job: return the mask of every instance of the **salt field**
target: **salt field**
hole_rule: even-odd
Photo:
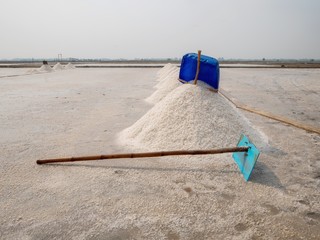
[[[285,69],[229,68],[221,69],[220,86],[229,97],[246,106],[292,120],[315,131],[309,131],[250,112],[239,109],[222,94],[211,91],[200,81],[198,86],[190,84],[183,84],[178,81],[179,67],[170,63],[161,68],[77,68],[72,64],[67,65],[58,63],[52,66],[45,65],[38,68],[0,68],[0,147],[1,151],[0,166],[0,239],[320,239],[320,163],[319,159],[320,135],[316,132],[320,127],[320,69]],[[181,156],[157,158],[125,159],[40,165],[35,164],[37,159],[108,154],[125,152],[206,149],[236,146],[241,133],[247,134],[260,150],[261,154],[250,180],[245,182],[230,154],[198,156]]]

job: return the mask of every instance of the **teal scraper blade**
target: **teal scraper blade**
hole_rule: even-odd
[[[247,136],[246,136],[242,134],[238,143],[237,147],[247,147],[249,148],[247,152],[234,152],[232,156],[239,168],[239,169],[243,176],[246,181],[248,181],[253,170],[257,160],[260,154],[260,152],[253,143],[251,143]]]

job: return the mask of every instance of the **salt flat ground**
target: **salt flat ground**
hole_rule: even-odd
[[[320,136],[253,114],[243,112],[257,128],[267,136],[269,144],[263,148],[251,180],[244,182],[230,156],[230,165],[218,164],[219,156],[212,157],[210,161],[197,157],[110,160],[98,162],[87,162],[64,164],[36,165],[35,161],[40,158],[106,154],[127,150],[115,142],[116,134],[135,122],[152,107],[143,100],[153,93],[158,69],[76,69],[39,74],[0,78],[0,167],[0,239],[320,239],[320,163],[319,154]],[[221,86],[243,103],[319,127],[320,117],[319,108],[320,70],[244,69],[221,69]],[[18,74],[24,74],[20,68]],[[10,75],[15,73],[11,68]]]
[[[225,81],[222,81],[223,88],[231,93],[231,95],[245,104],[277,115],[286,117],[314,127],[320,128],[320,108],[318,107],[320,103],[320,86],[319,82],[320,76],[320,69],[250,69],[246,69],[230,69],[222,71],[222,76]]]
[[[8,76],[25,75],[30,73],[28,71],[33,70],[30,68],[1,68],[0,71],[0,78],[3,78]]]

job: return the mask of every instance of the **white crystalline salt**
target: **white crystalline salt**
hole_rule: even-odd
[[[160,75],[167,71],[167,70],[172,68],[174,66],[170,63],[167,64],[162,68],[159,70],[157,74]]]
[[[158,81],[162,81],[160,80],[171,74],[174,72],[178,72],[179,70],[180,69],[174,66],[168,69],[164,72],[163,73],[158,75]]]
[[[55,70],[61,70],[65,68],[60,64],[60,63],[56,63],[53,68]]]
[[[236,145],[241,134],[244,133],[256,143],[261,141],[259,135],[251,128],[250,124],[241,113],[222,96],[209,90],[201,84],[196,86],[191,84],[183,84],[172,91],[140,119],[130,127],[122,131],[119,136],[120,143],[141,150],[153,150],[157,151],[164,150],[195,149],[207,149],[225,147],[231,147]]]
[[[150,103],[155,104],[161,100],[169,93],[173,90],[181,85],[181,83],[178,79],[178,74],[176,70],[175,72],[173,72],[161,80],[155,87],[157,89],[152,95],[145,99],[146,101]]]
[[[75,69],[75,67],[72,63],[68,63],[65,67],[65,69]]]
[[[163,87],[167,84],[167,81],[171,81],[169,79],[173,80],[174,81],[178,79],[179,75],[179,71],[178,69],[174,69],[174,70],[169,72],[165,75],[166,76],[160,77],[158,81],[159,81],[155,86],[154,88],[159,89]]]
[[[41,66],[38,70],[40,72],[50,72],[54,70],[49,66],[50,65],[45,64]]]

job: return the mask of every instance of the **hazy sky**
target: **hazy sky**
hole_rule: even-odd
[[[0,0],[0,58],[32,57],[37,58],[56,58],[60,52],[64,57],[87,58],[152,58],[181,57],[183,54],[201,49],[205,55],[228,58],[320,58],[320,0],[112,0]]]

